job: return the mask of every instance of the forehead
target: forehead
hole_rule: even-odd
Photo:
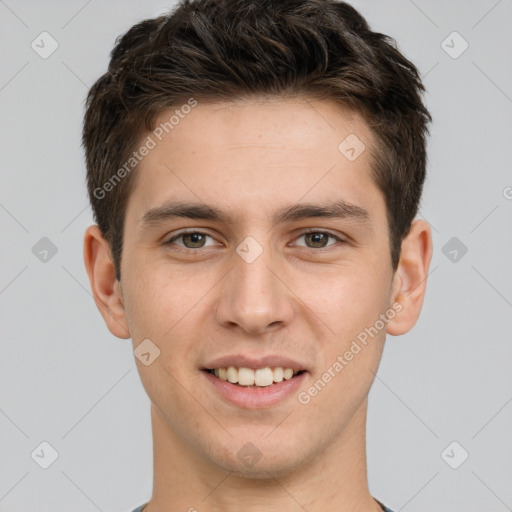
[[[260,97],[251,99],[240,99],[227,102],[210,102],[199,100],[194,108],[181,111],[186,105],[161,112],[157,118],[155,130],[157,141],[176,146],[186,144],[220,156],[225,149],[246,151],[252,147],[257,150],[263,144],[266,151],[273,150],[294,150],[304,157],[304,151],[321,149],[337,153],[339,143],[349,135],[355,135],[368,146],[373,144],[373,134],[359,113],[331,100],[318,101],[311,98]],[[193,157],[195,153],[187,152],[186,157]]]
[[[228,102],[203,102],[198,99],[196,107],[180,110],[178,106],[163,112],[157,117],[155,130],[147,135],[154,141],[154,146],[138,165],[135,189],[129,204],[138,211],[137,219],[148,209],[164,203],[169,197],[208,203],[244,215],[257,215],[265,211],[265,217],[270,218],[270,211],[292,203],[317,201],[324,203],[342,200],[350,204],[366,203],[365,209],[371,209],[371,201],[383,202],[371,176],[371,149],[373,145],[373,136],[368,126],[356,112],[331,101],[321,101],[303,98],[261,98]]]

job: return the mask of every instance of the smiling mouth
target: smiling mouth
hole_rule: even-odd
[[[248,388],[258,388],[271,386],[285,380],[290,380],[306,371],[307,370],[295,370],[291,368],[275,367],[269,367],[254,369],[243,367],[238,368],[233,366],[224,368],[208,369],[203,370],[213,375],[221,380],[226,381],[236,386]]]

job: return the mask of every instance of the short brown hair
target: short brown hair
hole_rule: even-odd
[[[347,3],[329,0],[184,0],[166,15],[140,22],[116,40],[108,69],[91,88],[87,98],[82,140],[86,155],[88,190],[95,220],[110,246],[118,280],[120,272],[124,222],[127,200],[134,185],[134,172],[124,172],[114,184],[112,178],[135,150],[146,132],[153,131],[156,117],[166,109],[186,103],[191,97],[201,100],[226,101],[259,95],[299,95],[317,99],[334,100],[361,113],[371,129],[376,142],[372,152],[372,175],[386,202],[392,266],[395,271],[399,261],[401,244],[417,212],[424,182],[426,165],[426,137],[431,117],[422,100],[421,93],[425,90],[416,68],[397,48],[395,40],[383,34],[371,31],[365,19]]]

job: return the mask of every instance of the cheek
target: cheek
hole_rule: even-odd
[[[322,364],[316,377],[321,379],[317,386],[320,390],[327,381],[324,397],[319,401],[327,405],[331,399],[334,403],[339,403],[338,420],[343,418],[358,405],[368,391],[374,378],[373,372],[377,372],[384,345],[385,327],[380,315],[386,312],[388,292],[384,277],[375,273],[363,272],[358,273],[354,270],[352,274],[326,282],[322,290],[318,292],[316,305],[313,309],[319,313],[331,332],[328,341],[323,344]]]
[[[125,307],[133,337],[162,339],[170,337],[175,325],[186,316],[203,292],[200,287],[207,285],[192,281],[169,265],[153,264],[137,265],[136,261],[125,275],[130,275],[125,291],[126,298]]]
[[[179,274],[168,265],[154,265],[142,273],[133,274],[127,292],[128,299],[127,310],[134,349],[144,340],[149,339],[155,344],[159,352],[157,364],[150,372],[147,367],[140,366],[142,379],[149,395],[153,396],[147,387],[155,384],[154,379],[161,379],[165,382],[173,381],[171,375],[181,379],[188,378],[191,370],[196,371],[194,364],[197,358],[198,340],[202,338],[200,316],[204,314],[206,303],[203,299],[210,287],[205,281],[190,279],[183,273]]]
[[[340,341],[355,337],[362,330],[373,325],[387,306],[389,291],[385,277],[369,267],[360,268],[353,266],[349,269],[340,269],[336,272],[323,275],[317,274],[314,279],[307,279],[303,281],[298,294],[307,306],[320,316],[325,323],[336,335]]]
[[[375,277],[353,276],[338,284],[332,283],[322,296],[322,300],[317,303],[318,311],[324,312],[323,320],[335,334],[330,340],[322,344],[322,362],[307,393],[315,401],[318,411],[333,428],[337,428],[352,415],[366,397],[375,377],[384,347],[385,333],[385,325],[380,316],[385,313],[387,305],[387,288]]]

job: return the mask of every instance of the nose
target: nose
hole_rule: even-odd
[[[276,260],[273,261],[270,249],[266,247],[261,254],[253,261],[245,259],[237,253],[233,254],[233,264],[232,269],[221,282],[219,288],[219,295],[215,310],[218,323],[224,327],[231,327],[237,326],[243,331],[250,334],[262,334],[281,328],[290,323],[294,313],[293,302],[293,294],[286,285],[286,279]]]

